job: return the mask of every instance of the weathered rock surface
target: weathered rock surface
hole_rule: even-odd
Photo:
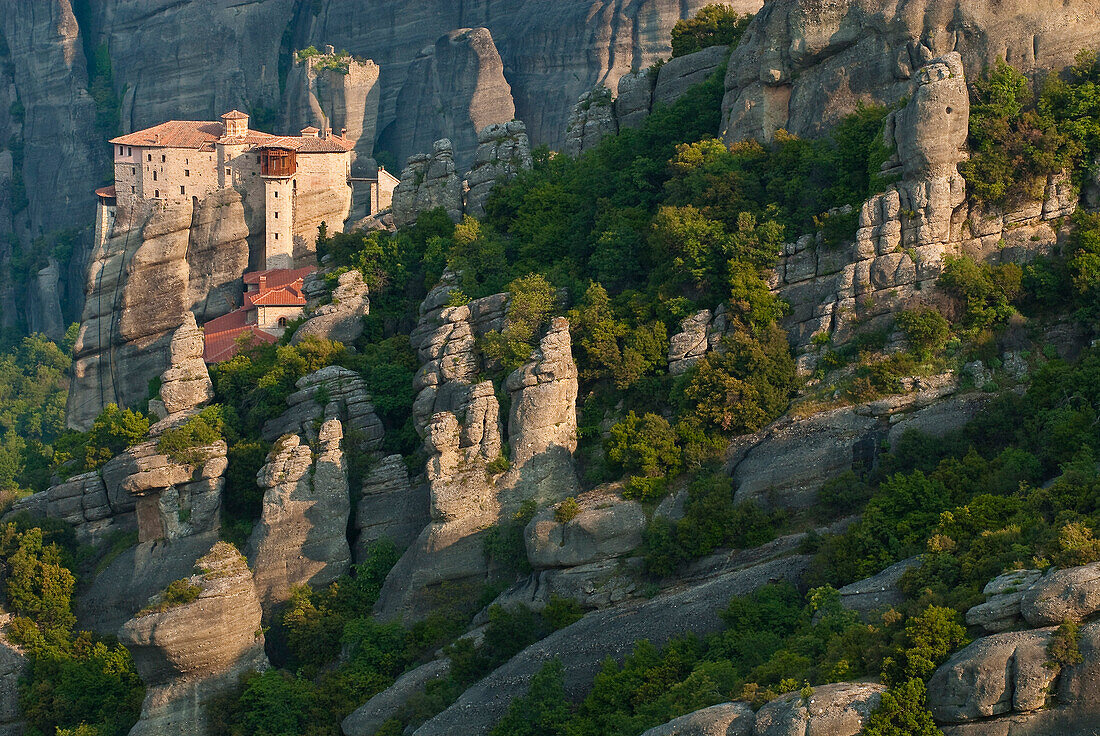
[[[161,376],[160,400],[167,415],[185,412],[206,404],[214,398],[213,386],[203,357],[204,349],[204,336],[191,312],[185,312],[183,324],[173,334],[169,347],[169,367]]]
[[[647,730],[641,736],[752,736],[755,714],[747,703],[735,702],[716,705],[687,714],[662,725]]]
[[[618,493],[604,489],[598,489],[581,495],[576,499],[580,510],[573,518],[563,523],[556,519],[557,507],[548,507],[540,510],[525,529],[525,541],[528,559],[536,569],[572,567],[610,560],[632,552],[641,545],[646,516],[640,502],[623,499]]]
[[[685,372],[702,358],[707,352],[721,349],[721,342],[730,327],[727,307],[722,303],[714,311],[704,310],[681,320],[681,331],[671,336],[669,342],[668,362],[670,375],[679,375]]]
[[[1015,712],[1024,713],[1042,708],[1047,701],[1047,689],[1058,675],[1058,668],[1045,666],[1049,658],[1046,650],[1051,634],[1050,629],[996,634],[976,640],[958,653],[937,670],[929,682],[928,705],[937,722],[962,723]]]
[[[986,601],[969,609],[966,614],[967,625],[975,626],[979,625],[991,632],[999,632],[1014,628],[1021,618],[1020,607],[1024,592],[1042,577],[1042,573],[1037,570],[1014,570],[997,577],[988,583],[982,593],[988,597]]]
[[[412,696],[423,692],[426,684],[435,679],[446,676],[450,671],[450,659],[439,659],[420,666],[403,674],[390,687],[374,696],[364,704],[347,716],[341,723],[341,729],[345,736],[372,736],[389,719],[397,715],[402,707]]]
[[[1087,0],[1075,0],[1046,7],[1026,0],[920,0],[897,6],[873,0],[843,0],[823,6],[792,0],[769,3],[755,18],[730,59],[723,110],[723,129],[729,143],[747,138],[767,139],[780,127],[800,136],[810,136],[830,126],[862,104],[892,104],[911,93],[911,80],[918,69],[940,55],[959,51],[967,76],[973,78],[1002,59],[1026,73],[1069,65],[1080,48],[1093,47],[1100,36],[1100,23]]]
[[[480,27],[452,30],[424,48],[409,67],[407,78],[396,98],[396,123],[385,130],[380,139],[380,145],[390,151],[400,160],[430,148],[434,141],[447,137],[453,142],[455,162],[464,171],[473,161],[479,131],[491,125],[507,123],[515,117],[515,107],[510,86],[504,75],[504,66],[489,29]]]
[[[429,499],[427,486],[420,482],[411,483],[406,465],[401,455],[389,455],[372,466],[363,482],[361,493],[356,509],[356,529],[358,533],[355,549],[356,562],[362,562],[370,545],[382,539],[390,539],[400,548],[406,547],[413,541],[428,522]]]
[[[463,200],[462,183],[456,171],[453,147],[449,138],[435,141],[432,155],[417,154],[410,157],[400,177],[400,181],[393,193],[392,208],[395,225],[400,228],[414,223],[420,214],[439,207],[443,208],[456,223],[461,218],[463,210]]]
[[[902,603],[906,597],[897,586],[904,573],[920,564],[920,557],[913,557],[892,565],[876,575],[840,588],[841,604],[846,608],[857,612],[864,616]]]
[[[20,736],[24,733],[25,727],[19,706],[19,680],[24,674],[27,664],[27,660],[22,650],[8,640],[6,636],[0,634],[0,736]],[[0,614],[4,619],[8,618],[7,613]]]
[[[341,422],[335,418],[335,407],[331,404],[312,448],[297,435],[286,435],[278,441],[256,478],[264,490],[263,510],[248,542],[248,556],[255,573],[256,590],[267,613],[274,606],[288,599],[291,588],[300,585],[323,586],[346,572],[350,566],[351,554],[346,534],[351,510],[346,465],[342,447],[343,429]]]
[[[466,177],[468,189],[465,202],[465,212],[474,217],[481,218],[485,215],[484,206],[494,186],[514,178],[520,171],[531,168],[532,161],[530,144],[524,123],[518,120],[502,124],[494,124],[478,131],[477,138],[478,146],[474,155],[472,167]]]
[[[870,683],[837,683],[814,688],[813,694],[807,699],[797,692],[785,695],[765,705],[756,715],[754,736],[801,736],[805,734],[827,734],[831,736],[855,736],[861,732],[869,715],[878,705],[886,686]]]
[[[508,489],[504,499],[513,503],[532,499],[540,503],[559,500],[574,493],[578,486],[572,455],[577,446],[576,400],[578,391],[577,370],[572,354],[568,320],[559,317],[554,319],[528,363],[515,370],[505,382],[511,397],[509,435],[511,468],[500,484]]]
[[[327,128],[338,134],[345,130],[345,137],[354,143],[352,168],[354,175],[368,175],[374,150],[381,97],[380,67],[369,59],[341,58],[333,54],[323,53],[294,64],[288,73],[284,98],[289,130],[294,131],[310,126],[323,130]]]
[[[669,60],[660,68],[653,94],[653,105],[671,105],[681,98],[690,88],[707,80],[724,62],[729,52],[729,47],[720,45],[706,48],[699,51]]]
[[[442,736],[459,732],[467,736],[479,736],[488,732],[504,713],[513,698],[526,693],[530,679],[548,659],[559,656],[564,666],[566,695],[571,698],[579,698],[590,685],[602,662],[608,656],[620,660],[633,650],[636,641],[646,639],[660,647],[670,638],[690,631],[703,634],[719,629],[722,625],[717,613],[733,595],[743,595],[771,581],[795,579],[805,569],[806,557],[794,556],[731,572],[682,591],[661,595],[644,602],[635,602],[602,611],[591,612],[575,624],[558,631],[521,652],[504,665],[470,688],[450,707],[416,730],[416,736]]]
[[[593,148],[604,138],[617,132],[618,126],[615,117],[611,90],[601,85],[582,94],[573,109],[566,130],[566,137],[563,151],[568,155],[576,157]]]
[[[211,699],[236,686],[238,677],[249,670],[264,670],[268,665],[261,626],[261,608],[246,561],[232,545],[219,541],[197,563],[197,571],[187,582],[202,589],[193,601],[138,615],[120,628],[119,638],[132,652],[136,669],[148,687],[140,719],[130,733],[136,736],[157,736],[203,734],[209,732],[204,707]]]
[[[1080,622],[1100,610],[1100,563],[1092,563],[1087,565],[1049,572],[1024,591],[1020,601],[1020,613],[1031,627],[1056,626],[1067,620]]]
[[[290,343],[296,345],[308,336],[335,341],[350,345],[362,335],[364,327],[362,318],[369,314],[370,301],[368,288],[363,280],[362,273],[357,269],[353,269],[340,275],[330,301],[309,313],[309,318],[295,330]]]
[[[656,81],[654,75],[647,71],[639,71],[624,75],[619,79],[616,98],[614,104],[614,113],[619,129],[634,129],[639,128],[648,116],[651,110],[653,102],[653,94]]]
[[[328,407],[332,406],[346,424],[348,442],[360,452],[373,453],[380,447],[384,434],[384,428],[376,413],[365,383],[358,373],[334,364],[321,369],[298,380],[295,385],[297,390],[287,398],[288,408],[282,415],[265,423],[261,433],[264,439],[272,443],[286,434],[302,435],[310,444],[316,440],[318,423],[324,420]],[[326,401],[323,406],[318,399]]]

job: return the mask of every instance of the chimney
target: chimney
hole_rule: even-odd
[[[222,118],[226,137],[244,137],[248,132],[249,115],[240,111],[235,109],[221,116]]]
[[[340,137],[342,138],[346,138],[347,130],[346,126],[345,127],[341,129],[341,133]]]
[[[321,138],[328,138],[331,133],[331,128],[327,125],[322,129],[321,134]]]
[[[259,290],[261,293],[265,291],[267,287],[267,275],[259,275]]]

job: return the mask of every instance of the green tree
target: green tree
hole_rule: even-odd
[[[681,467],[681,453],[675,432],[667,420],[650,412],[639,418],[632,410],[624,419],[612,426],[606,444],[607,457],[629,475],[624,495],[650,500],[663,494],[665,487],[665,479],[676,474]]]
[[[871,714],[862,732],[866,736],[942,736],[942,733],[936,726],[932,716],[926,705],[926,686],[922,680],[913,678],[892,687],[883,694],[879,707]]]
[[[498,362],[508,371],[518,367],[528,360],[541,330],[548,322],[557,302],[555,290],[546,278],[540,274],[532,274],[512,281],[508,288],[510,297],[505,324],[501,331],[493,330],[486,334],[483,340],[482,349],[489,358]]]
[[[673,59],[711,46],[722,45],[736,46],[752,18],[751,14],[741,15],[726,6],[718,4],[711,4],[700,9],[693,18],[678,21],[673,28],[671,39]]]
[[[556,658],[544,664],[532,678],[525,696],[513,700],[506,714],[490,732],[491,736],[556,736],[563,734],[570,712],[565,695],[563,683],[564,668],[560,660]]]

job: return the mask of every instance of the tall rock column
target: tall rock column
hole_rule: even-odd
[[[218,542],[196,562],[197,572],[176,584],[178,588],[190,588],[192,598],[183,602],[160,595],[119,630],[119,639],[132,652],[137,671],[148,687],[140,719],[130,732],[131,736],[203,736],[210,732],[205,709],[212,699],[237,686],[239,677],[250,670],[261,671],[269,666],[265,652],[259,600],[245,559],[231,544]]]
[[[483,217],[485,213],[484,206],[495,185],[513,179],[520,171],[532,168],[531,151],[525,124],[521,121],[512,121],[508,123],[489,126],[478,132],[478,147],[475,155],[473,167],[467,174],[466,213],[474,217]]]
[[[399,228],[415,223],[419,215],[441,206],[456,223],[463,215],[463,198],[462,183],[457,174],[453,147],[450,139],[440,139],[434,143],[432,155],[418,154],[410,157],[398,184],[393,193],[392,206],[394,222]]]

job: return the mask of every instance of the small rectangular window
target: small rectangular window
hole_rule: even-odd
[[[155,198],[159,198],[160,195],[159,190],[155,190],[154,195]]]
[[[158,176],[157,171],[154,170],[152,173],[153,173],[153,181],[157,181]]]
[[[278,191],[274,191],[274,198],[278,198],[279,194],[279,192]]]
[[[127,155],[132,155],[132,149],[131,147],[127,147]]]
[[[136,175],[136,167],[132,166],[131,169],[131,175]]]
[[[279,214],[278,212],[274,212],[274,219],[278,219],[279,218]]]
[[[277,233],[274,234],[274,239],[277,240],[279,239],[279,234]]]
[[[162,163],[166,162],[166,156],[162,154],[161,158],[162,162]]]
[[[123,153],[124,150],[122,146],[119,146],[119,148],[118,152],[120,156],[124,154]]]
[[[132,194],[136,193],[136,186],[131,186],[131,192]]]
[[[152,160],[152,154],[150,153],[151,154],[147,154],[147,159],[150,163]]]
[[[185,194],[185,188],[182,184],[180,187],[181,192],[181,196]]]
[[[231,169],[227,167],[225,170],[226,177],[231,175]]]
[[[190,175],[190,171],[185,169],[185,177],[189,177]]]

